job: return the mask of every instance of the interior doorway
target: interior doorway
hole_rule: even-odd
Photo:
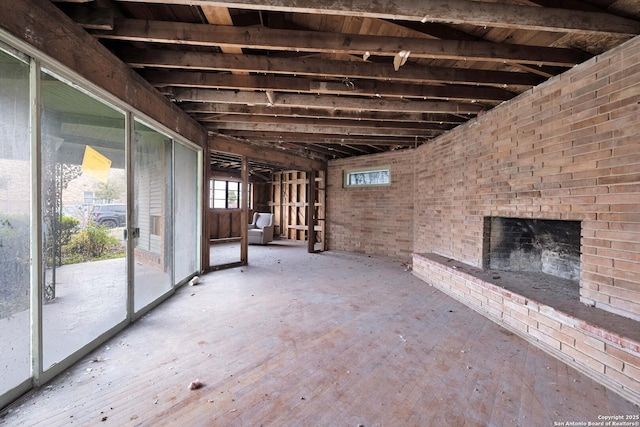
[[[242,172],[243,156],[215,151],[211,151],[207,182],[206,201],[206,233],[209,249],[204,258],[208,264],[204,270],[208,271],[244,265],[242,239],[256,213],[265,213],[273,215],[273,241],[286,240],[297,242],[307,242],[307,248],[310,252],[325,251],[325,171],[303,171],[287,169],[286,167],[262,162],[249,158],[245,158],[247,166],[246,190],[243,190],[243,176]],[[256,247],[247,239],[245,256],[250,258]],[[246,216],[243,216],[243,204],[246,200]],[[244,191],[247,193],[245,201]]]

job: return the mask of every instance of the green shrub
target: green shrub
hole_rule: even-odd
[[[90,222],[87,228],[74,235],[64,250],[64,263],[67,264],[86,261],[113,258],[124,256],[124,249],[119,240],[110,234],[110,229],[92,222]]]
[[[73,236],[78,230],[80,221],[70,216],[63,215],[63,216],[59,218],[58,222],[59,244],[62,246],[67,245],[70,243]]]
[[[63,215],[59,217],[56,217],[54,223],[44,222],[47,229],[46,237],[44,241],[45,249],[45,266],[50,267],[63,264],[62,255],[62,248],[70,243],[73,236],[78,230],[80,221],[70,216]]]

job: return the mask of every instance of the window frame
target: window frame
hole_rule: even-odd
[[[383,166],[377,166],[366,168],[351,169],[343,171],[343,187],[346,188],[379,187],[386,187],[390,186],[392,182],[391,175],[391,168],[388,164]],[[354,183],[350,178],[358,174],[364,175],[376,173],[380,172],[386,172],[387,179],[386,182],[372,183],[365,183],[367,182],[359,183]]]
[[[242,209],[242,185],[241,181],[230,179],[219,179],[212,177],[209,181],[209,204],[208,202],[209,209]],[[225,196],[224,201],[225,207],[215,207],[216,201],[223,201],[220,197],[216,198],[216,191],[225,191]],[[237,207],[229,207],[230,194],[237,191]],[[248,208],[251,209],[252,203],[252,193],[253,187],[251,183],[248,183]],[[224,189],[220,188],[216,188],[216,182],[224,183]],[[237,188],[230,188],[230,184],[237,184]]]

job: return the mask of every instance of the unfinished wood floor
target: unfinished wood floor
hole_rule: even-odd
[[[181,288],[176,295],[46,386],[30,393],[10,408],[0,425],[48,426],[85,425],[124,426],[455,426],[552,426],[556,423],[598,421],[598,416],[636,414],[639,408],[412,276],[399,262],[341,253],[307,254],[305,246],[280,241],[251,253],[250,266],[211,273],[198,286]],[[198,378],[205,386],[189,391],[188,384]]]

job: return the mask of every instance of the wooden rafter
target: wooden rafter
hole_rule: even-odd
[[[316,123],[298,121],[294,123],[288,123],[284,121],[257,122],[257,121],[244,122],[228,121],[223,121],[207,126],[207,129],[226,130],[278,132],[309,133],[316,134],[331,133],[347,135],[375,135],[383,137],[386,136],[407,136],[420,137],[429,139],[441,134],[444,130],[418,129],[407,129],[380,124],[376,127],[362,126],[356,126],[352,123],[337,124],[323,120],[317,120]]]
[[[250,72],[344,78],[348,76],[355,79],[393,80],[397,82],[414,83],[440,83],[503,86],[514,86],[524,90],[540,83],[545,79],[538,76],[525,73],[456,68],[407,66],[395,71],[391,63],[385,64],[366,62],[343,61],[308,58],[280,58],[255,55],[238,55],[156,49],[130,49],[119,51],[121,59],[135,67],[167,68],[189,70],[232,71],[242,70]]]
[[[477,114],[485,110],[483,106],[471,104],[447,102],[398,100],[346,97],[328,95],[324,96],[282,94],[277,99],[275,105],[289,107],[305,107],[311,105],[315,108],[360,111],[381,111],[426,113]],[[261,92],[243,92],[223,90],[199,89],[177,89],[173,90],[173,97],[176,101],[207,102],[230,104],[269,105],[273,104]]]
[[[353,111],[331,110],[312,107],[303,107],[255,106],[201,102],[186,102],[180,104],[181,108],[195,117],[206,121],[211,120],[216,120],[243,115],[252,117],[267,116],[274,117],[325,118],[351,120],[367,120],[395,122],[435,123],[440,124],[457,125],[463,123],[466,119],[452,114],[442,113],[415,113],[407,112]]]
[[[640,34],[640,22],[605,13],[552,8],[544,8],[513,4],[479,2],[467,0],[409,0],[390,2],[373,2],[369,0],[352,0],[348,2],[320,2],[316,0],[245,0],[223,1],[201,0],[125,0],[149,3],[220,6],[231,8],[265,10],[304,13],[346,15],[384,19],[454,24],[466,24],[504,28],[571,33],[612,33],[632,36]]]
[[[325,165],[324,161],[317,159],[307,159],[291,153],[284,152],[275,147],[266,145],[261,145],[245,144],[240,140],[236,138],[218,134],[212,134],[209,138],[208,144],[211,151],[233,154],[242,156],[246,156],[250,159],[254,159],[275,165],[281,165],[292,168],[297,168],[301,170],[324,169]]]
[[[332,33],[312,31],[300,31],[259,28],[231,27],[173,22],[117,19],[113,31],[101,31],[93,33],[99,38],[130,41],[222,47],[226,53],[241,53],[243,48],[298,52],[335,53],[395,57],[400,51],[409,51],[412,58],[473,60],[504,63],[511,62],[526,64],[562,66],[569,67],[584,61],[588,57],[583,53],[573,49],[506,44],[472,41],[438,40],[433,39]]]
[[[405,97],[437,99],[465,100],[474,99],[480,102],[497,103],[513,98],[513,93],[501,88],[491,87],[473,87],[466,85],[426,85],[395,83],[368,80],[354,81],[320,81],[303,77],[291,77],[264,75],[247,75],[241,76],[224,73],[214,73],[152,70],[140,72],[142,76],[157,87],[184,87],[210,89],[269,90],[284,92],[343,95],[370,96],[401,98]]]
[[[202,123],[210,123],[218,127],[218,129],[225,129],[228,124],[237,124],[239,123],[289,125],[321,127],[358,129],[363,128],[379,130],[396,130],[400,132],[404,130],[411,130],[415,132],[430,131],[442,131],[451,129],[451,125],[437,123],[421,122],[399,122],[368,120],[355,120],[320,118],[312,118],[260,116],[255,117],[244,115],[233,115],[215,119],[210,119],[206,117],[195,116]],[[228,129],[234,129],[234,127],[228,127]],[[384,135],[384,131],[379,134]]]
[[[120,59],[168,99],[219,138],[231,137],[242,143],[271,147],[298,155],[328,159],[418,146],[576,65],[614,47],[640,33],[640,10],[628,0],[589,3],[575,0],[399,0],[379,3],[368,0],[330,1],[306,0],[95,0],[89,5],[60,4],[59,8]]]
[[[293,132],[268,132],[270,131],[234,130],[229,129],[224,131],[224,135],[251,140],[270,141],[270,142],[309,143],[323,145],[352,145],[365,146],[378,145],[392,147],[399,146],[410,147],[416,145],[416,137],[402,136],[391,136],[379,137],[367,135],[349,135],[324,133],[320,134],[313,134]],[[422,142],[431,138],[418,138],[418,141]]]

